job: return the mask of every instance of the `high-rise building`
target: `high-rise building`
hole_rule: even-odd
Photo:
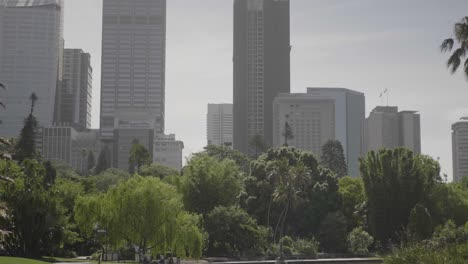
[[[145,147],[148,151],[150,155],[150,159],[152,160],[154,135],[154,130],[146,126],[141,126],[137,123],[133,123],[128,126],[119,128],[114,131],[114,144],[113,163],[114,167],[124,170],[129,170],[129,164],[130,152],[133,145],[135,143],[139,144]]]
[[[268,146],[273,146],[273,99],[280,93],[290,93],[290,7],[289,0],[234,0],[234,51],[233,55],[234,73],[233,80],[234,148],[248,155],[254,155],[255,149],[249,143],[254,135],[261,135]]]
[[[0,81],[9,88],[2,92],[2,100],[6,106],[5,110],[0,111],[0,134],[6,136],[18,136],[23,125],[23,121],[30,111],[30,95],[34,92],[38,97],[34,110],[34,114],[41,126],[49,126],[53,123],[56,88],[60,86],[59,81],[61,77],[61,58],[63,46],[63,0],[32,0],[28,1],[22,0],[0,0]]]
[[[278,147],[284,145],[286,139],[284,136],[286,121],[291,129],[293,138],[288,140],[288,145],[297,148],[311,152],[320,158],[321,152],[321,148],[329,139],[335,139],[335,101],[332,99],[318,99],[308,94],[280,94],[275,98],[273,108],[274,131],[273,146]]]
[[[119,128],[121,124],[135,121],[148,122],[154,125],[154,133],[164,133],[165,85],[165,61],[166,39],[166,0],[103,0],[102,63],[101,98],[101,116],[100,123],[102,140],[113,140],[114,130]],[[139,118],[151,119],[145,121]]]
[[[61,125],[71,126],[80,131],[91,127],[92,80],[92,68],[90,62],[90,54],[84,52],[80,49],[65,49],[64,52],[62,85],[57,92],[55,116],[54,124]]]
[[[411,150],[417,154],[421,153],[420,115],[415,111],[403,111],[399,112],[397,106],[377,106],[370,114],[365,123],[364,139],[366,153],[372,150],[377,150],[384,147],[387,148],[405,147]]]
[[[307,91],[308,95],[317,99],[331,99],[334,101],[335,109],[335,139],[339,141],[342,145],[348,168],[348,174],[355,177],[359,175],[359,165],[358,161],[363,153],[363,129],[365,118],[365,97],[363,93],[343,88],[308,88]]]
[[[453,182],[459,182],[464,177],[468,177],[468,117],[466,117],[452,125],[452,135],[453,173]]]
[[[233,142],[233,121],[232,104],[208,104],[207,121],[207,145],[218,145],[231,146],[232,148]]]
[[[153,162],[159,164],[176,169],[180,171],[182,168],[182,152],[184,148],[183,142],[176,139],[174,134],[166,135],[160,134],[155,136],[154,145],[154,149]]]

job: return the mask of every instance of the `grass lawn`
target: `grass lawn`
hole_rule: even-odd
[[[47,264],[47,262],[40,261],[29,259],[20,258],[10,257],[0,257],[0,264]]]

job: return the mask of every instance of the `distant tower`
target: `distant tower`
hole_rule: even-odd
[[[232,147],[233,143],[233,125],[232,104],[208,104],[207,121],[207,145],[221,145],[228,146]]]
[[[23,121],[30,111],[30,96],[34,91],[38,97],[34,110],[34,114],[38,120],[40,126],[50,126],[53,122],[56,88],[60,87],[61,71],[61,57],[63,50],[63,0],[55,0],[27,1],[21,0],[0,0],[0,81],[9,88],[5,91],[1,91],[1,96],[6,108],[0,111],[0,119],[2,123],[0,127],[0,135],[17,137],[23,125]]]
[[[468,177],[468,116],[467,118],[463,118],[458,122],[454,123],[452,126],[452,146],[453,158],[453,182],[460,182],[463,177]]]
[[[233,98],[234,130],[234,148],[251,156],[255,154],[255,147],[249,145],[250,139],[259,133],[268,146],[273,146],[273,100],[277,94],[290,92],[290,7],[289,0],[234,0],[234,52],[233,56],[234,72]]]

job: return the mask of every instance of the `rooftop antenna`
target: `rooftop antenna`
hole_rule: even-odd
[[[389,92],[387,88],[386,88],[383,93],[386,94],[387,100],[387,106],[389,106]]]

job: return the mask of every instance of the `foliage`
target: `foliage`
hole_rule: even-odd
[[[131,148],[129,158],[129,173],[134,174],[132,173],[138,172],[140,168],[144,165],[148,165],[151,161],[150,157],[151,157],[149,152],[146,147],[140,144],[136,141],[134,141]]]
[[[229,147],[223,146],[214,145],[210,145],[204,148],[206,149],[202,152],[200,154],[207,154],[207,155],[215,158],[219,161],[221,161],[227,159],[233,160],[239,167],[242,172],[247,176],[250,170],[250,159],[246,156],[240,152]]]
[[[103,192],[107,192],[111,187],[117,185],[122,182],[130,178],[132,176],[127,172],[119,169],[111,168],[110,168],[95,176],[91,178],[94,182],[95,188],[99,191]]]
[[[209,235],[208,255],[213,256],[247,256],[262,255],[266,246],[266,241],[268,230],[264,227],[258,225],[255,219],[251,218],[243,209],[233,206],[228,207],[215,207],[207,216],[205,222],[205,228]]]
[[[322,221],[319,227],[318,236],[320,242],[321,248],[327,252],[337,253],[346,251],[346,239],[347,231],[346,220],[344,216],[339,212],[334,212],[328,214]]]
[[[198,217],[187,213],[183,209],[182,197],[177,192],[174,187],[164,183],[159,178],[134,176],[131,179],[111,188],[106,194],[89,195],[78,198],[75,207],[75,218],[81,229],[88,234],[92,234],[96,225],[106,231],[106,237],[111,244],[116,246],[128,243],[138,245],[142,252],[146,252],[147,249],[152,248],[157,252],[173,252],[180,256],[201,257],[202,234],[198,226]]]
[[[465,180],[459,183],[450,183],[448,184],[440,183],[436,185],[429,195],[429,202],[427,206],[431,214],[431,218],[435,225],[442,224],[449,220],[453,220],[458,225],[464,224],[468,218],[468,185],[463,182],[468,182],[468,178],[464,178]]]
[[[399,250],[393,254],[385,258],[384,263],[387,264],[404,264],[408,263],[417,264],[439,264],[443,263],[458,264],[466,264],[466,260],[468,259],[468,242],[461,244],[453,244],[445,246],[445,247],[433,250],[429,250],[425,247],[421,245],[417,245],[405,248]]]
[[[105,146],[100,152],[99,156],[98,157],[97,164],[95,168],[94,174],[99,174],[104,171],[110,168],[111,166],[111,156],[110,151],[108,146]]]
[[[427,208],[420,204],[416,204],[416,206],[411,210],[409,218],[408,227],[407,225],[408,240],[413,243],[426,239],[431,238],[433,231],[433,226],[431,216]]]
[[[268,148],[268,146],[265,142],[263,137],[260,133],[255,133],[250,139],[249,141],[249,145],[255,149],[255,155],[254,157],[256,158],[261,154],[265,152]]]
[[[366,232],[362,227],[358,227],[354,229],[348,234],[348,235],[346,239],[348,250],[351,253],[355,255],[364,256],[368,255],[369,251],[369,247],[373,244],[373,237]]]
[[[314,238],[310,239],[297,239],[294,243],[294,252],[299,255],[308,258],[317,258],[318,251],[319,247],[319,243]]]
[[[217,206],[227,206],[236,205],[238,197],[243,188],[242,183],[242,176],[237,165],[231,160],[224,160],[220,161],[205,154],[200,154],[194,156],[188,163],[184,169],[180,188],[183,195],[184,203],[186,207],[189,211],[205,215]]]
[[[93,151],[89,150],[88,152],[87,165],[87,173],[91,172],[96,165],[96,163]]]
[[[342,145],[340,141],[336,140],[328,140],[322,147],[321,151],[321,155],[320,164],[334,172],[337,176],[339,178],[343,177],[347,175],[347,166]]]
[[[19,139],[15,149],[14,159],[21,162],[26,159],[31,159],[36,157],[37,155],[35,144],[35,140],[37,132],[38,126],[38,121],[32,113],[24,120],[24,126],[21,131]]]
[[[364,190],[364,186],[362,178],[354,178],[347,176],[339,179],[339,191],[341,198],[342,203],[341,210],[346,219],[348,227],[348,231],[350,231],[356,227],[366,225],[366,215],[362,213],[360,209],[366,202],[366,196]]]
[[[369,226],[372,236],[386,248],[387,244],[390,240],[396,242],[400,241],[404,229],[407,225],[410,212],[417,203],[425,204],[429,199],[429,195],[440,180],[439,174],[440,170],[439,164],[429,157],[420,155],[414,157],[411,151],[402,148],[398,148],[393,150],[386,149],[382,149],[377,152],[372,151],[368,153],[366,157],[360,159],[360,169],[364,184],[366,194],[368,201],[369,219]]]
[[[459,43],[460,47],[454,50],[454,51],[449,58],[447,62],[447,67],[451,68],[451,74],[455,73],[461,64],[463,59],[466,55],[467,50],[468,52],[468,16],[465,17],[459,22],[455,24],[453,32],[455,39],[451,38],[445,39],[442,43],[440,47],[442,52],[448,52],[452,50],[455,42]],[[468,78],[468,57],[463,64],[465,76]]]
[[[141,176],[147,176],[158,177],[162,179],[166,177],[175,175],[178,176],[180,175],[179,171],[173,168],[168,167],[160,164],[153,163],[153,164],[144,165],[139,169],[138,174]]]

